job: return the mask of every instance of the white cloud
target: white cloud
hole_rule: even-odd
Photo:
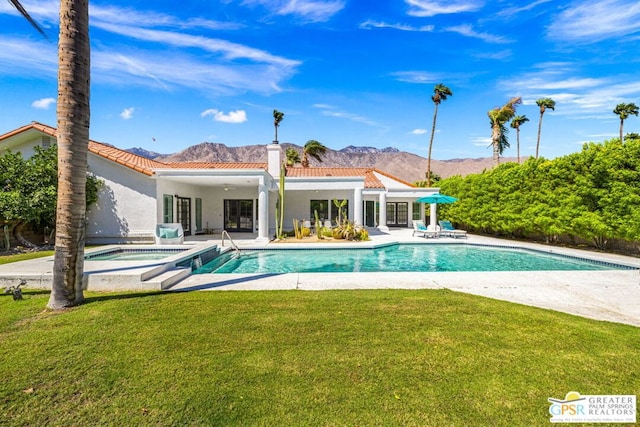
[[[330,109],[334,108],[333,106],[328,104],[317,103],[312,105],[314,108],[323,109]]]
[[[235,29],[244,26],[233,23],[220,22],[197,18],[183,20],[171,15],[128,8],[91,6],[92,27],[128,38],[127,47],[119,46],[113,47],[101,42],[92,47],[92,81],[122,86],[134,85],[173,90],[177,85],[217,94],[231,95],[241,92],[253,91],[261,93],[272,93],[282,91],[281,84],[295,74],[301,61],[272,54],[266,50],[221,39],[185,33],[181,29]],[[22,75],[55,77],[57,72],[57,52],[55,44],[31,41],[27,38],[14,40],[0,34],[0,63],[16,64],[11,67],[0,67],[0,75]],[[28,8],[34,18],[38,19],[44,27],[57,25],[59,2],[52,0],[29,0]],[[0,17],[4,13],[15,14],[13,7],[0,7]],[[148,43],[135,43],[136,39]],[[304,3],[295,3],[302,8]]]
[[[171,90],[176,86],[188,87],[209,93],[231,95],[241,92],[252,91],[262,93],[272,93],[281,91],[280,83],[295,73],[294,67],[279,67],[271,64],[253,63],[245,63],[241,66],[226,62],[211,63],[207,61],[206,55],[192,55],[188,53],[166,52],[159,54],[144,51],[120,52],[106,52],[93,50],[92,55],[92,80],[112,83],[118,85],[138,85]]]
[[[303,17],[306,21],[315,22],[323,22],[329,20],[334,15],[344,8],[344,1],[322,1],[300,0],[290,0],[277,12],[282,15],[293,14]]]
[[[513,7],[509,7],[497,12],[495,15],[502,17],[511,17],[520,13],[525,12],[529,12],[538,6],[553,1],[551,0],[538,0],[531,3],[523,5],[519,4]]]
[[[36,100],[31,103],[32,107],[39,109],[44,109],[44,110],[48,109],[51,105],[56,103],[56,100],[53,98],[41,98],[43,99]]]
[[[227,115],[223,112],[216,109],[209,109],[201,112],[201,117],[212,116],[215,121],[226,123],[235,123],[233,124],[243,123],[248,120],[246,114],[245,110],[240,110],[230,111]]]
[[[327,21],[345,7],[345,0],[331,0],[327,1],[315,0],[245,0],[243,4],[258,4],[269,10],[274,10],[277,15],[293,15],[306,22],[323,22]]]
[[[399,81],[403,82],[424,84],[431,83],[435,83],[441,80],[443,76],[441,74],[425,72],[415,71],[398,71],[390,74],[394,77]]]
[[[609,38],[633,34],[640,31],[640,3],[634,0],[592,0],[588,1],[575,1],[556,16],[554,20],[548,28],[547,34],[549,38],[567,42],[580,41],[587,43],[593,43]]]
[[[506,60],[513,56],[513,51],[510,49],[505,49],[505,50],[494,52],[481,52],[473,54],[474,58],[493,60]]]
[[[21,76],[25,75],[34,76],[43,76],[56,78],[58,65],[57,58],[57,51],[56,46],[43,40],[35,42],[25,38],[15,38],[5,37],[0,34],[0,63],[5,64],[11,64],[11,66],[4,66],[0,67],[0,75],[14,75]]]
[[[128,107],[130,108],[126,108],[120,113],[120,117],[124,120],[128,120],[132,118],[133,118],[134,108],[135,107]]]
[[[453,14],[465,12],[472,12],[481,9],[484,4],[484,1],[474,0],[461,0],[439,1],[417,0],[405,0],[405,3],[410,6],[408,13],[409,15],[419,17],[429,17],[441,14]]]
[[[595,78],[581,77],[575,69],[563,66],[556,67],[550,63],[539,65],[540,71],[516,75],[512,79],[501,82],[507,93],[516,93],[523,97],[523,105],[534,106],[536,99],[544,97],[552,98],[556,103],[556,108],[553,114],[573,119],[583,119],[588,118],[600,120],[615,117],[611,110],[620,102],[627,102],[640,97],[640,81],[635,75],[610,75],[604,78]]]
[[[423,135],[427,133],[427,131],[428,130],[419,128],[411,131],[410,133],[414,135]]]
[[[243,28],[242,23],[214,21],[201,18],[192,18],[184,21],[174,16],[155,12],[141,11],[130,8],[123,8],[112,6],[98,6],[90,5],[90,14],[92,22],[94,21],[122,25],[130,25],[138,27],[170,27],[184,29],[193,29],[202,28],[216,30],[231,30]]]
[[[472,137],[471,140],[472,145],[479,147],[487,147],[492,144],[492,140],[491,137]]]
[[[460,24],[462,25],[453,26],[446,28],[445,31],[454,32],[467,37],[476,38],[484,41],[490,43],[511,43],[512,41],[507,38],[502,36],[498,36],[487,33],[478,32],[469,24]]]
[[[418,27],[413,26],[406,24],[402,24],[398,23],[394,24],[389,24],[389,23],[367,20],[359,25],[359,28],[363,29],[380,28],[387,28],[399,30],[403,31],[422,32],[431,32],[435,29],[433,25],[429,25]]]
[[[344,119],[374,127],[383,127],[382,125],[366,117],[356,114],[337,110],[336,108],[328,105],[322,104],[315,104],[314,107],[321,110],[321,114],[325,116],[339,118]]]
[[[263,50],[250,47],[220,39],[211,38],[160,30],[153,30],[121,25],[114,25],[107,23],[98,23],[93,25],[107,31],[140,40],[165,44],[170,46],[188,48],[198,48],[210,53],[221,54],[227,60],[246,59],[258,62],[262,62],[280,66],[291,67],[299,65],[299,61],[291,60],[273,55]]]

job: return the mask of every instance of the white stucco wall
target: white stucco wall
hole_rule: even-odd
[[[156,190],[156,181],[150,177],[90,153],[88,157],[89,171],[94,174],[105,183],[100,191],[98,203],[90,208],[87,217],[86,241],[90,244],[103,243],[115,243],[125,241],[143,239],[152,240],[157,219]]]

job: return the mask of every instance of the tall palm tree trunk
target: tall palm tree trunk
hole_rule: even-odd
[[[620,142],[623,143],[623,124],[624,120],[622,117],[620,120],[620,127],[619,131],[620,135]]]
[[[58,173],[58,189],[54,262],[52,292],[48,304],[49,308],[58,309],[78,304],[83,300],[84,241],[85,235],[87,154],[88,150],[90,115],[89,95],[90,87],[90,57],[88,0],[60,0],[60,19],[57,115]]]
[[[520,141],[519,137],[520,131],[519,127],[516,128],[517,138],[517,161],[519,165],[520,163]]]
[[[500,128],[498,124],[497,124],[492,127],[492,138],[493,158],[494,166],[498,166],[500,162],[500,152],[499,143],[501,136]]]
[[[432,147],[434,138],[438,108],[438,104],[437,102],[433,104],[435,104],[433,120],[430,140],[428,152],[427,173],[427,187],[431,187],[431,165]]]
[[[541,112],[539,121],[538,128],[537,140],[535,157],[537,160],[539,156],[539,149],[541,134],[541,128],[543,116],[543,112]]]

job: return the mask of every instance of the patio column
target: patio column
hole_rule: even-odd
[[[430,222],[428,228],[428,229],[432,231],[436,231],[438,230],[437,225],[437,203],[434,203],[430,204]]]
[[[386,192],[382,192],[379,196],[379,220],[378,229],[382,231],[388,231],[389,229],[387,225],[387,219],[386,215],[387,211],[386,206],[387,201]]]
[[[356,188],[354,191],[354,197],[353,220],[354,222],[360,225],[364,225],[363,216],[363,211],[362,188]]]
[[[269,213],[269,195],[267,187],[265,184],[261,183],[258,187],[258,234],[257,241],[269,241]]]

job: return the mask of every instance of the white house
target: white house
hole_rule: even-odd
[[[91,207],[87,217],[86,243],[92,244],[146,241],[153,239],[156,223],[181,222],[186,235],[225,230],[237,232],[257,233],[257,239],[265,241],[273,237],[275,229],[280,167],[284,157],[279,144],[266,145],[267,163],[162,162],[148,159],[100,142],[89,141],[88,170],[104,182],[97,204]],[[412,219],[423,219],[424,206],[414,202],[417,198],[438,192],[436,188],[419,188],[373,168],[314,167],[286,167],[285,184],[285,229],[291,229],[293,218],[313,220],[316,209],[320,218],[334,220],[337,210],[332,200],[347,200],[346,210],[349,218],[357,223],[386,230],[390,227],[409,227]],[[56,128],[33,122],[0,136],[0,155],[8,150],[22,153],[24,157],[32,156],[35,146],[47,147],[56,143]]]

